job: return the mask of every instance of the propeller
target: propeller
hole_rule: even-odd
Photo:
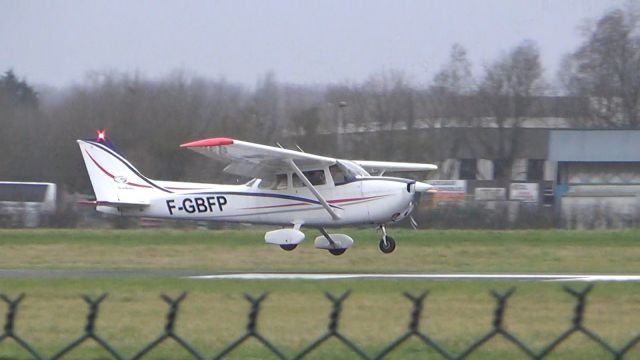
[[[421,193],[430,191],[434,187],[431,185],[423,182],[417,181],[416,181],[414,187],[415,185],[415,192],[417,193]]]
[[[414,199],[413,197],[414,205],[414,209],[418,207],[423,193],[430,193],[436,191],[432,185],[422,182],[416,181],[414,187]],[[413,229],[416,230],[418,229],[419,225],[412,214],[409,218],[409,221]]]

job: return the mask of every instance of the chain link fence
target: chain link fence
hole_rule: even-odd
[[[370,354],[339,330],[343,304],[350,295],[350,291],[337,295],[326,292],[325,295],[332,305],[326,332],[305,347],[292,357],[287,357],[279,347],[258,330],[258,320],[262,304],[267,298],[267,292],[258,296],[244,295],[250,306],[246,327],[246,332],[215,355],[205,356],[184,338],[175,332],[175,327],[181,303],[187,296],[185,292],[174,298],[164,295],[160,295],[168,306],[165,325],[159,336],[136,352],[130,359],[141,359],[146,357],[151,351],[167,341],[172,341],[187,351],[193,359],[227,359],[232,351],[242,346],[249,340],[257,340],[271,356],[281,359],[301,359],[306,358],[322,347],[330,340],[337,340],[351,350],[354,358],[367,359],[383,359],[388,357],[392,351],[402,347],[411,339],[416,339],[424,344],[425,351],[435,352],[445,359],[466,359],[494,338],[501,337],[514,346],[525,357],[532,359],[545,359],[564,342],[575,335],[581,334],[610,354],[612,359],[624,359],[640,341],[640,333],[626,342],[622,347],[617,348],[583,324],[588,294],[592,289],[591,285],[579,290],[568,287],[563,288],[576,300],[571,322],[567,329],[545,346],[535,349],[528,345],[515,334],[506,329],[503,322],[508,301],[515,289],[500,293],[495,291],[491,292],[495,302],[491,328],[460,352],[455,354],[446,348],[431,335],[420,329],[420,321],[428,291],[418,294],[403,293],[405,297],[413,304],[407,328],[405,332],[390,342],[377,354]],[[104,338],[97,334],[95,325],[101,303],[106,299],[107,293],[97,297],[81,296],[89,307],[83,334],[56,352],[50,359],[62,359],[86,342],[93,341],[105,350],[115,359],[122,359],[126,358]],[[19,306],[26,296],[21,294],[13,298],[0,292],[0,298],[7,304],[7,310],[3,333],[0,337],[0,358],[5,358],[2,354],[2,346],[12,339],[35,359],[46,359],[25,336],[16,332],[16,318]]]

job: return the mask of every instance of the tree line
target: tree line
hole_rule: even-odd
[[[205,181],[224,180],[221,167],[177,147],[180,143],[204,137],[225,136],[268,144],[281,143],[292,148],[298,143],[304,150],[343,157],[414,161],[431,161],[428,145],[412,138],[416,127],[458,126],[472,129],[490,124],[500,135],[495,139],[476,139],[495,154],[497,171],[507,173],[518,147],[516,134],[526,120],[540,111],[540,99],[554,95],[544,73],[538,46],[533,41],[525,40],[483,67],[481,74],[475,75],[465,48],[457,43],[452,46],[449,57],[427,86],[419,86],[400,69],[372,74],[365,82],[304,86],[279,82],[274,73],[266,73],[252,89],[223,79],[209,79],[179,71],[159,79],[150,79],[135,73],[97,72],[88,75],[82,83],[40,93],[11,69],[0,75],[0,180],[54,181],[69,191],[91,192],[75,140],[94,136],[94,129],[104,129],[130,160],[144,173],[153,178]],[[640,128],[640,10],[633,4],[609,11],[585,27],[582,44],[567,55],[556,78],[564,97],[580,99],[576,119],[566,116],[577,127]],[[373,132],[373,139],[347,142],[339,134]],[[471,130],[463,136],[482,136]]]

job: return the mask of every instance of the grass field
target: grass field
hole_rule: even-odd
[[[311,241],[318,234],[312,231],[307,233],[308,240],[292,252],[284,252],[279,247],[263,244],[264,231],[117,231],[113,230],[85,231],[66,230],[0,231],[0,263],[2,268],[72,268],[193,269],[215,271],[317,271],[384,272],[517,272],[620,273],[640,273],[640,231],[415,231],[394,229],[392,233],[398,244],[397,250],[391,255],[382,255],[377,246],[379,234],[372,230],[343,230],[356,240],[355,246],[339,258],[314,248]]]
[[[13,296],[24,291],[27,295],[20,308],[16,327],[44,356],[50,356],[82,333],[87,308],[79,294],[110,293],[102,306],[97,325],[99,334],[115,346],[122,355],[129,357],[162,332],[167,306],[159,297],[160,292],[174,296],[183,291],[189,291],[179,315],[177,331],[196,347],[200,353],[209,357],[244,333],[249,306],[242,294],[269,293],[259,320],[258,329],[290,358],[326,330],[330,306],[322,291],[339,294],[351,288],[352,292],[343,309],[340,330],[371,355],[378,354],[391,340],[405,332],[412,304],[401,295],[405,291],[416,294],[429,289],[421,321],[421,330],[430,334],[453,354],[458,354],[475,339],[490,330],[495,302],[488,292],[492,289],[503,291],[513,286],[518,288],[509,303],[505,318],[506,327],[538,351],[571,325],[574,299],[562,290],[562,284],[549,282],[372,280],[312,281],[217,281],[171,278],[107,278],[0,278],[0,292]],[[602,232],[530,231],[393,231],[399,247],[394,254],[384,255],[377,248],[377,234],[371,230],[344,230],[356,239],[356,246],[338,258],[305,243],[291,253],[262,243],[263,231],[32,231],[0,230],[0,269],[189,269],[215,272],[238,271],[424,272],[595,273],[640,274],[640,231]],[[619,348],[640,332],[640,283],[604,283],[596,285],[589,298],[585,325]],[[560,346],[552,358],[610,358],[595,344],[578,335]],[[524,358],[515,347],[503,341],[493,341],[471,358]],[[333,339],[309,359],[349,359],[357,357]],[[413,339],[388,357],[400,359],[423,358],[432,352]],[[256,341],[231,354],[234,359],[263,358],[267,355]],[[185,358],[186,353],[168,344],[150,354],[150,358],[166,359]],[[107,355],[93,346],[84,346],[64,358],[75,359],[98,358]],[[29,358],[12,344],[2,342],[0,346],[0,358]],[[640,358],[640,346],[636,346],[628,358]],[[581,289],[586,285],[573,283],[568,285]],[[6,306],[0,303],[0,312],[6,311]]]

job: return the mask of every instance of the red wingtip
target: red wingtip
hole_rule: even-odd
[[[230,145],[234,143],[234,140],[229,138],[208,138],[210,139],[205,139],[191,142],[180,145],[180,147],[210,147],[215,146]]]

